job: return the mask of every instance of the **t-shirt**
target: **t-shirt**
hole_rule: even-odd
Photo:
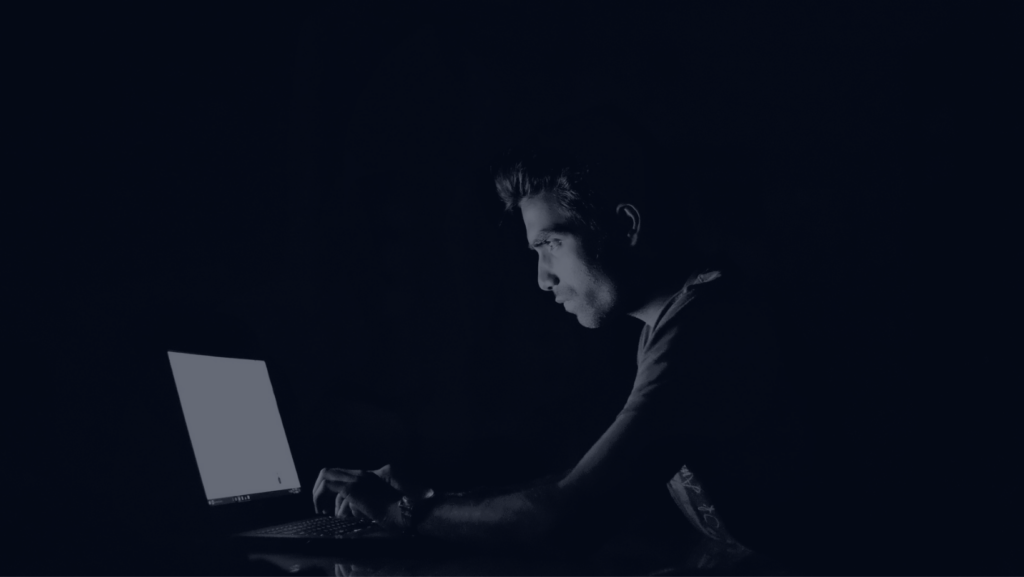
[[[644,326],[639,341],[636,378],[629,398],[614,422],[562,483],[596,500],[623,492],[667,491],[681,513],[703,534],[736,550],[757,549],[763,535],[773,528],[772,518],[785,514],[777,492],[779,468],[785,469],[787,445],[783,436],[788,400],[775,382],[778,361],[770,325],[741,288],[720,271],[708,270],[692,275],[664,305],[653,326]]]

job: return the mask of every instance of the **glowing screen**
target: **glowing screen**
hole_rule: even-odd
[[[233,500],[247,500],[248,496],[285,490],[299,491],[300,485],[265,362],[257,360],[226,358],[173,352],[168,352],[174,379],[206,495],[211,505]]]

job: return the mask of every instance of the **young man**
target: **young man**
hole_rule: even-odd
[[[616,419],[573,469],[553,482],[522,491],[486,496],[413,499],[402,495],[410,490],[391,479],[386,469],[374,472],[324,468],[314,488],[314,504],[320,512],[334,504],[335,514],[365,516],[385,527],[446,539],[482,544],[512,543],[559,547],[603,525],[600,520],[626,517],[647,505],[649,495],[669,493],[678,510],[708,540],[738,558],[771,542],[772,520],[786,513],[772,482],[787,447],[777,434],[787,401],[774,382],[777,343],[755,300],[731,271],[709,266],[686,240],[686,220],[670,187],[684,184],[649,178],[648,159],[623,136],[610,146],[607,132],[594,136],[582,128],[556,136],[496,177],[497,190],[508,210],[520,210],[529,248],[537,254],[537,285],[586,328],[597,328],[624,314],[642,321],[633,391]]]

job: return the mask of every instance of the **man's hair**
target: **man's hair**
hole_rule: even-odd
[[[511,211],[523,201],[547,193],[572,223],[590,232],[602,232],[606,221],[612,217],[616,205],[623,202],[641,203],[650,182],[645,156],[648,148],[645,136],[636,126],[614,114],[602,113],[576,118],[536,138],[520,152],[512,152],[495,179],[496,190],[507,210]]]
[[[495,180],[497,191],[507,210],[511,211],[523,201],[547,193],[566,216],[575,224],[592,231],[599,230],[599,199],[587,181],[587,168],[569,160],[558,162],[553,158],[539,155],[527,160],[520,160],[497,176]]]

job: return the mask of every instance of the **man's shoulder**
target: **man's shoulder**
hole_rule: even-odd
[[[694,275],[666,304],[653,327],[645,327],[642,336],[642,342],[668,341],[668,345],[677,344],[677,341],[693,341],[713,336],[717,328],[732,323],[732,317],[736,317],[741,305],[735,282],[718,270],[710,270],[703,273]]]
[[[765,365],[759,359],[767,354],[771,354],[772,342],[770,325],[759,311],[756,298],[752,296],[750,288],[716,270],[706,278],[687,287],[669,304],[653,328],[645,327],[641,337],[637,360],[638,365],[637,384],[652,380],[693,380],[697,379],[734,380],[730,375],[745,368]]]

